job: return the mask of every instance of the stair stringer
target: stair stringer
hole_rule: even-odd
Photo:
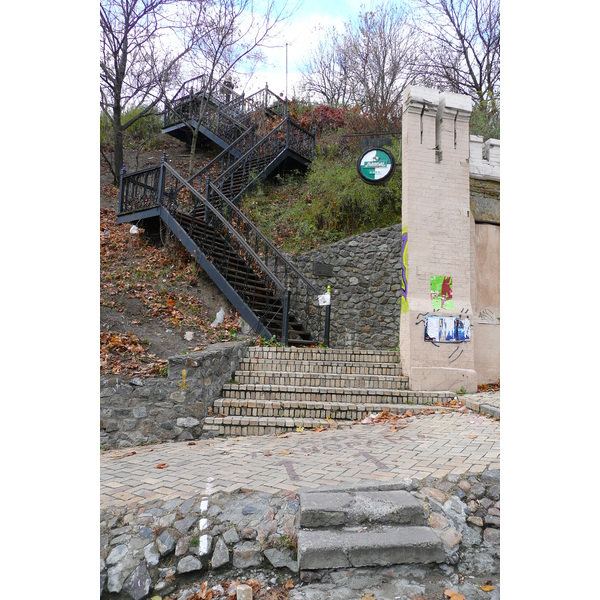
[[[271,339],[272,335],[259,318],[244,301],[221,273],[206,256],[181,225],[170,213],[167,209],[162,206],[160,208],[160,217],[190,254],[198,263],[250,327],[254,330],[257,335],[265,337],[267,339]]]

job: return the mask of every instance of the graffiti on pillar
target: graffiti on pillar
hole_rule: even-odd
[[[430,279],[430,296],[433,308],[438,309],[455,310],[454,302],[452,298],[452,276],[432,275]]]
[[[406,275],[407,269],[407,228],[402,228],[401,247],[401,255],[402,259],[401,272],[401,288],[400,293],[401,313],[408,313],[407,283],[407,279]]]

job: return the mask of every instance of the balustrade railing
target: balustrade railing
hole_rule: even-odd
[[[185,213],[193,216],[188,234],[194,239],[194,219],[198,218],[211,224],[225,242],[250,265],[272,293],[272,299],[266,298],[259,310],[252,306],[252,296],[241,291],[242,298],[255,312],[267,329],[272,320],[280,316],[283,323],[282,342],[287,345],[288,338],[287,323],[290,309],[303,324],[315,341],[328,344],[329,334],[329,307],[319,307],[318,297],[319,292],[306,278],[208,178],[205,182],[206,195],[201,194],[199,190],[186,180],[165,161],[163,156],[162,164],[128,174],[122,170],[119,213],[133,212],[162,205],[172,214]],[[227,258],[211,252],[210,245],[205,248],[207,256],[221,272],[228,270]],[[217,200],[218,207],[214,206],[210,199]]]
[[[269,165],[283,152],[289,148],[308,160],[310,160],[314,151],[314,135],[293,122],[289,116],[250,148],[234,163],[222,172],[213,182],[220,191],[236,205],[243,194],[256,181],[260,179]],[[218,207],[219,203],[217,198],[214,203]]]
[[[189,234],[193,239],[195,218],[210,223],[219,237],[252,267],[272,293],[272,300],[265,300],[259,309],[252,306],[252,297],[241,290],[242,298],[268,328],[270,320],[280,317],[283,324],[282,341],[287,344],[287,326],[289,309],[301,321],[316,342],[329,343],[329,306],[321,307],[318,301],[319,292],[306,278],[254,225],[237,207],[242,194],[258,179],[262,177],[269,165],[288,148],[309,161],[313,157],[315,136],[291,120],[285,102],[266,87],[255,94],[245,97],[227,90],[229,101],[224,104],[218,94],[212,97],[218,101],[203,107],[209,98],[203,90],[195,93],[190,86],[190,91],[184,90],[172,105],[173,109],[165,113],[165,125],[198,118],[203,109],[202,125],[231,144],[187,181],[166,163],[165,156],[158,167],[150,167],[128,174],[122,170],[119,206],[119,214],[134,212],[163,205],[170,213],[192,216]],[[205,242],[204,253],[226,277],[227,268],[226,257],[211,254],[211,247]],[[273,128],[269,122],[270,115],[286,117]],[[203,76],[190,81],[204,86]],[[216,171],[221,172],[215,177],[210,177]]]

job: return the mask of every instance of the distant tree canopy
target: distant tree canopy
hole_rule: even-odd
[[[478,131],[489,130],[499,135],[500,83],[500,25],[499,0],[415,0],[412,5],[403,5],[391,0],[373,4],[370,10],[362,9],[357,17],[346,22],[342,31],[331,29],[323,32],[318,45],[307,58],[302,68],[302,91],[309,97],[334,107],[357,107],[381,125],[397,122],[400,114],[403,89],[410,84],[424,85],[468,95],[474,100],[474,126]]]

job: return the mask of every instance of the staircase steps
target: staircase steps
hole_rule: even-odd
[[[409,411],[414,414],[435,408],[435,404],[448,402],[455,396],[450,392],[416,392],[408,389],[408,378],[402,374],[398,351],[359,350],[343,349],[257,346],[248,349],[248,355],[240,361],[239,369],[235,371],[232,382],[223,386],[221,397],[214,402],[211,415],[205,419],[204,430],[215,435],[253,435],[278,434],[290,431],[318,428],[340,427],[361,421],[370,414],[386,413],[401,415]]]
[[[358,375],[362,374],[376,376],[402,376],[402,372],[400,363],[391,363],[375,365],[370,363],[362,365],[352,361],[324,362],[316,362],[305,360],[281,359],[278,363],[278,373],[294,373],[335,374],[339,375],[346,374]],[[240,367],[245,373],[252,372],[265,372],[272,368],[273,363],[272,360],[253,358],[245,358],[240,361]]]
[[[295,386],[244,384],[231,383],[223,386],[223,397],[233,399],[252,399],[270,401],[282,400],[302,402],[311,402],[318,401],[334,403],[338,402],[343,403],[368,404],[375,403],[392,405],[416,403],[423,404],[441,402],[452,399],[455,395],[448,392],[427,392],[418,396],[418,402],[415,401],[416,393],[409,390],[396,390],[372,388],[368,389],[354,388]]]
[[[367,415],[387,412],[391,414],[402,415],[409,411],[414,414],[421,412],[430,408],[425,405],[417,405],[399,404],[391,405],[383,403],[361,403],[315,401],[309,402],[278,400],[274,401],[262,400],[239,400],[222,398],[215,401],[213,412],[224,417],[245,416],[302,419],[306,418],[327,421],[320,426],[330,426],[329,421],[344,422],[355,422],[364,419]]]
[[[408,378],[403,376],[393,376],[357,374],[352,373],[346,374],[312,373],[293,372],[288,374],[280,371],[246,371],[240,370],[235,372],[234,377],[235,383],[241,385],[262,385],[299,386],[338,388],[374,388],[395,390],[400,389],[408,389]]]
[[[423,503],[403,489],[373,490],[358,488],[354,489],[300,492],[300,529],[298,535],[298,566],[301,571],[358,567],[389,566],[399,564],[418,564],[443,563],[446,559],[443,543],[433,529],[427,526],[428,513]]]
[[[215,228],[203,220],[202,215],[198,214],[193,215],[180,212],[176,212],[174,216],[198,246],[207,256],[212,257],[215,264],[231,286],[260,319],[273,335],[280,339],[282,328],[282,303],[258,276],[251,267],[219,234]],[[305,345],[314,343],[310,335],[296,318],[290,312],[288,323],[288,343],[296,345]]]
[[[250,310],[269,334],[279,340],[283,339],[283,316],[282,285],[272,278],[278,278],[277,271],[272,275],[265,272],[246,255],[242,242],[230,244],[220,232],[205,221],[205,212],[216,208],[251,248],[256,240],[254,234],[246,238],[244,232],[230,216],[223,201],[223,195],[233,204],[239,203],[241,193],[248,187],[251,175],[264,179],[288,157],[305,167],[310,161],[310,156],[291,149],[308,144],[311,152],[314,145],[314,136],[301,129],[282,108],[281,100],[267,88],[247,97],[232,94],[222,95],[217,91],[208,96],[202,77],[189,82],[174,101],[174,108],[164,115],[163,132],[181,138],[186,118],[195,126],[203,100],[208,99],[209,104],[199,125],[202,134],[223,148],[221,167],[211,166],[210,187],[208,173],[202,170],[189,180],[189,184],[195,186],[195,193],[186,192],[183,204],[190,213],[171,209],[181,189],[180,183],[168,188],[166,207],[218,272],[213,277],[224,290],[233,304],[248,317]],[[299,346],[315,345],[313,336],[288,310],[287,344]],[[135,194],[146,194],[145,183],[130,195],[132,206],[138,198]],[[302,285],[316,295],[316,291],[307,280]],[[268,263],[261,251],[254,245],[254,252]],[[256,133],[257,118],[261,122],[260,134]],[[264,249],[269,256],[277,254],[271,249]],[[235,290],[235,294],[223,283],[223,279]],[[159,180],[165,186],[164,172]],[[193,91],[199,80],[201,89]],[[213,168],[220,168],[220,173],[214,173]],[[287,260],[278,255],[284,265]],[[266,335],[262,327],[256,329]],[[158,199],[163,193],[156,191]],[[131,206],[126,201],[123,206]]]

